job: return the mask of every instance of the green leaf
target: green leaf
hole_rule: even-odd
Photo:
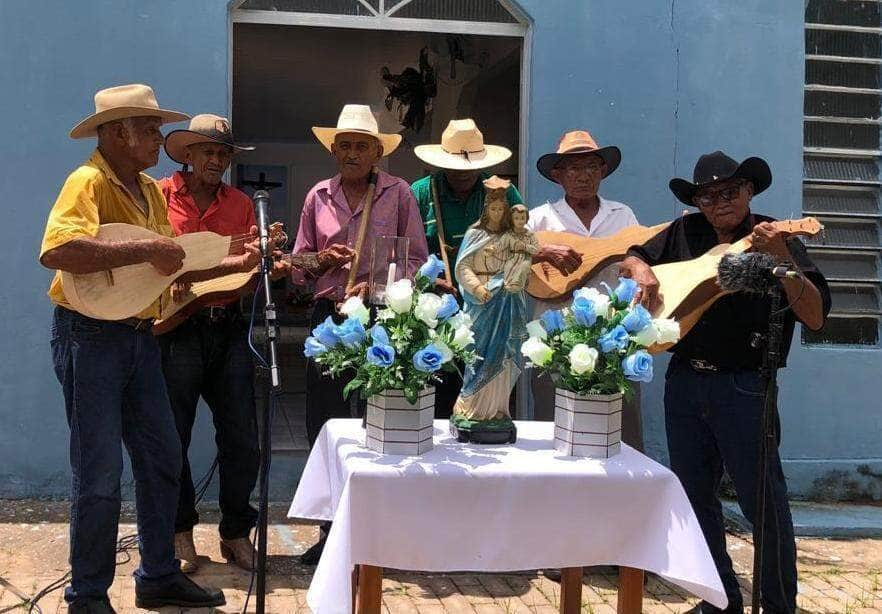
[[[343,393],[344,399],[348,399],[352,391],[356,390],[363,386],[364,382],[357,378],[353,378],[344,388]]]

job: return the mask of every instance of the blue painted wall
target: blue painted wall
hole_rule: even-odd
[[[625,158],[618,172],[604,183],[604,195],[629,203],[647,225],[669,219],[681,210],[665,187],[671,176],[690,176],[696,156],[719,147],[738,158],[759,154],[769,160],[776,178],[772,188],[755,201],[755,209],[785,218],[800,211],[802,165],[803,3],[784,0],[705,1],[523,0],[520,5],[533,21],[528,159],[553,149],[562,131],[586,126],[600,142],[619,144]],[[193,112],[225,112],[228,98],[227,0],[82,1],[75,4],[42,0],[2,0],[0,14],[0,191],[5,222],[0,227],[2,280],[0,334],[5,352],[0,365],[0,496],[63,495],[67,486],[67,432],[60,392],[52,374],[48,348],[49,304],[44,295],[50,274],[37,264],[36,257],[47,211],[66,175],[88,154],[93,143],[68,140],[66,131],[89,111],[95,89],[127,82],[151,83],[164,107]],[[797,494],[863,494],[882,497],[874,473],[880,473],[880,420],[872,377],[882,371],[882,354],[877,350],[802,348],[797,340],[782,380],[783,453],[792,491]],[[644,391],[644,410],[649,452],[665,459],[661,393],[663,364],[658,365],[658,380]],[[194,440],[194,473],[206,466],[212,453],[210,430],[203,415]],[[531,170],[527,198],[534,205],[557,196],[556,187]],[[166,159],[153,173],[158,176],[172,169]]]

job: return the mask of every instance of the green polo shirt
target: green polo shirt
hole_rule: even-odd
[[[424,223],[429,252],[440,254],[430,181],[430,177],[435,177],[441,208],[445,238],[449,248],[447,256],[454,258],[468,227],[478,221],[483,208],[485,193],[482,181],[490,177],[491,173],[482,173],[467,199],[463,201],[456,198],[451,192],[443,171],[438,171],[413,183],[411,187],[415,197]],[[508,189],[507,198],[509,205],[522,204],[523,200],[517,189],[513,185]]]

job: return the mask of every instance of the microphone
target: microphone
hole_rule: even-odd
[[[271,255],[268,254],[269,234],[268,210],[269,206],[269,193],[265,190],[257,190],[254,194],[252,199],[255,205],[257,212],[257,222],[261,253],[265,260]]]
[[[743,292],[765,294],[774,287],[778,279],[785,278],[798,278],[800,274],[789,265],[778,265],[775,258],[767,254],[761,253],[744,253],[742,254],[724,254],[719,263],[717,273],[717,282],[722,290],[730,292]]]

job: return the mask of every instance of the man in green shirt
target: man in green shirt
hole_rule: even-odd
[[[467,229],[480,218],[485,198],[483,181],[492,175],[487,169],[503,162],[512,155],[506,147],[484,144],[483,135],[472,119],[451,120],[444,131],[439,145],[422,145],[415,148],[414,153],[422,161],[439,169],[411,185],[425,228],[429,252],[440,255],[443,241],[452,280],[458,250]],[[565,273],[573,272],[581,263],[581,256],[569,247],[546,245],[533,258],[533,262],[546,262]],[[442,384],[436,385],[436,418],[449,419],[461,385],[459,378],[445,372]],[[508,205],[523,204],[523,199],[513,184],[506,193]],[[454,287],[448,287],[445,281],[439,280],[438,284],[448,291],[455,291]],[[439,226],[437,216],[440,210],[441,222]],[[437,192],[437,204],[433,193]]]

